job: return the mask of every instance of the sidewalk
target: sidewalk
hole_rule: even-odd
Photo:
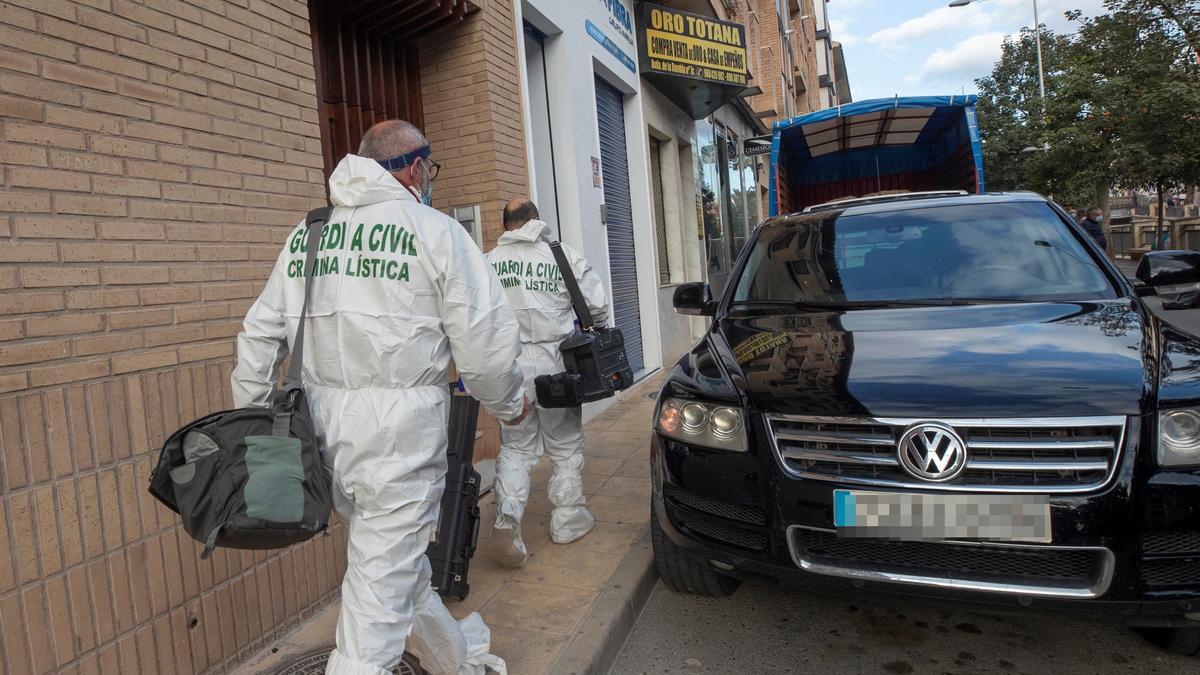
[[[490,556],[490,535],[495,506],[494,492],[484,496],[479,504],[482,512],[478,549],[469,570],[470,594],[464,601],[446,600],[447,607],[457,618],[478,610],[492,630],[493,652],[504,658],[512,675],[547,673],[564,668],[564,662],[590,664],[598,654],[566,654],[572,639],[580,650],[604,650],[613,632],[629,627],[620,620],[622,609],[645,600],[631,595],[649,591],[648,584],[636,582],[649,573],[649,556],[639,539],[649,520],[650,483],[648,457],[654,400],[649,397],[656,391],[665,373],[659,372],[622,395],[623,399],[585,426],[586,460],[583,473],[585,494],[596,521],[595,529],[580,541],[560,546],[550,542],[548,525],[551,508],[545,487],[552,467],[546,457],[532,470],[532,488],[522,532],[531,558],[523,569],[500,567]],[[277,673],[303,654],[332,647],[338,607],[335,603],[235,671],[239,675]],[[323,672],[323,660],[319,670],[291,669],[287,672]]]

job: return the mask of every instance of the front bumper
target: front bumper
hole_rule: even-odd
[[[652,444],[655,516],[666,535],[678,546],[727,574],[742,577],[768,577],[786,585],[840,594],[889,593],[962,604],[1086,615],[1091,618],[1135,625],[1195,625],[1200,616],[1200,476],[1183,473],[1153,474],[1137,465],[1137,433],[1131,438],[1114,483],[1098,494],[1052,496],[1053,543],[1031,552],[1041,556],[1057,546],[1068,556],[1092,555],[1069,563],[1088,570],[1077,583],[1044,583],[1036,578],[1000,574],[1001,584],[982,583],[959,563],[959,574],[931,565],[929,569],[889,569],[886,556],[911,559],[915,552],[886,550],[873,566],[805,556],[797,532],[830,532],[833,528],[833,491],[843,486],[832,482],[798,479],[785,474],[770,451],[761,424],[751,434],[751,453],[739,454],[696,448],[655,434]],[[955,544],[923,542],[916,546],[945,547]],[[1190,533],[1196,533],[1197,551],[1190,551]],[[1173,544],[1150,545],[1151,535]],[[1040,571],[1048,563],[1044,561],[1034,564]],[[879,542],[904,547],[906,542]],[[1168,574],[1153,571],[1169,567]]]

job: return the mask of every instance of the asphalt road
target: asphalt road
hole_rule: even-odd
[[[1043,615],[1016,615],[953,611],[907,599],[841,598],[782,590],[766,582],[748,583],[727,599],[705,599],[674,593],[659,582],[610,672],[623,675],[641,673],[670,674],[881,673],[893,675],[979,673],[1080,675],[1098,673],[1200,673],[1200,659],[1189,659],[1162,652],[1128,628]]]
[[[612,668],[611,674],[668,673],[883,673],[892,675],[970,673],[1039,674],[1146,673],[1200,673],[1200,660],[1174,656],[1153,646],[1131,629],[1051,615],[955,611],[904,598],[842,598],[783,590],[766,582],[748,583],[727,599],[706,599],[674,593],[659,582]],[[1183,330],[1200,337],[1200,309],[1164,311],[1156,298],[1146,298],[1153,312]]]

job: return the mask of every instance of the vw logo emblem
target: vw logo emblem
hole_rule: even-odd
[[[959,475],[965,467],[967,462],[966,444],[950,426],[935,422],[923,422],[911,426],[902,434],[897,445],[898,458],[901,465],[908,473],[919,479],[934,482],[942,482],[951,480]]]

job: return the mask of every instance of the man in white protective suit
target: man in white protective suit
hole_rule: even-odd
[[[335,507],[348,527],[348,563],[341,590],[341,610],[327,674],[387,675],[408,647],[428,671],[438,673],[505,672],[504,662],[490,653],[490,631],[476,612],[457,623],[431,587],[431,568],[425,553],[437,520],[447,467],[450,358],[472,393],[498,420],[519,423],[530,410],[517,361],[520,347],[517,325],[496,275],[461,224],[427,206],[436,167],[424,136],[409,123],[394,120],[379,123],[366,132],[357,154],[344,157],[328,180],[333,211],[323,232],[309,304],[302,378],[317,433],[322,437],[325,462],[332,465]],[[306,229],[302,223],[291,233],[262,293],[246,315],[231,384],[237,406],[266,406],[288,345],[294,340],[303,302]]]
[[[528,556],[520,528],[530,489],[530,472],[544,451],[554,463],[547,494],[554,507],[551,515],[550,532],[552,541],[563,545],[581,538],[593,528],[593,519],[586,506],[582,488],[583,446],[581,408],[551,409],[536,406],[522,423],[501,429],[501,447],[496,466],[496,517],[491,541],[494,557],[504,565],[519,567],[526,563]],[[521,348],[520,366],[531,392],[535,377],[564,371],[559,345],[576,331],[576,316],[549,242],[550,225],[540,220],[536,206],[526,198],[515,198],[506,205],[503,215],[504,234],[499,237],[497,245],[487,256],[502,281],[509,304],[520,324]],[[606,325],[608,318],[608,302],[603,282],[581,254],[564,245],[564,252],[597,325]]]

